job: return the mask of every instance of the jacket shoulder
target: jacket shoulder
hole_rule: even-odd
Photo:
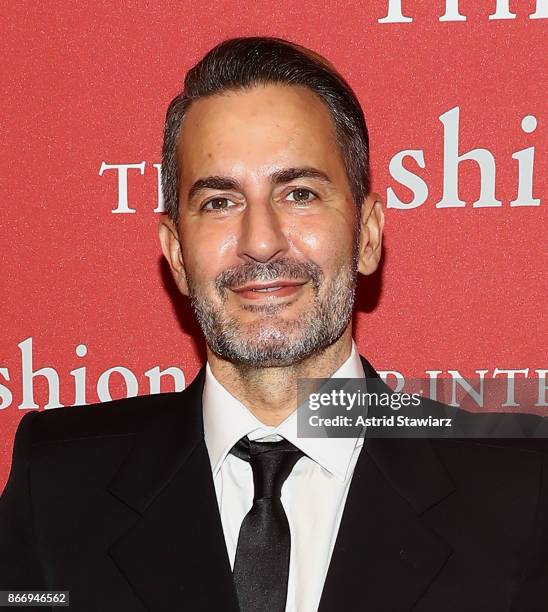
[[[194,413],[201,408],[201,397],[205,376],[205,367],[202,367],[192,382],[183,391],[140,396],[116,400],[108,402],[38,411],[24,417],[21,424],[29,430],[28,438],[31,445],[76,439],[86,439],[110,436],[135,435],[147,430],[155,425],[180,414]]]
[[[33,411],[32,423],[29,427],[29,444],[35,445],[73,439],[136,434],[146,429],[154,422],[165,417],[171,411],[186,408],[186,390],[181,392],[164,393],[126,398],[107,402],[50,409],[41,411]]]
[[[451,418],[451,429],[448,437],[442,436],[437,441],[443,445],[446,440],[447,446],[457,448],[462,452],[468,450],[474,451],[481,447],[497,448],[518,452],[548,453],[548,418],[536,414],[524,412],[520,413],[504,412],[472,412],[459,408],[454,407],[423,397],[420,402],[424,414],[445,416]]]

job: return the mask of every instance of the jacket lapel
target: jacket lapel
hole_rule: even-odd
[[[110,483],[107,491],[134,511],[134,519],[120,531],[120,536],[110,547],[109,554],[148,610],[167,610],[238,611],[238,605],[221,524],[208,455],[203,438],[203,430],[201,398],[205,374],[203,368],[190,386],[182,394],[167,395],[163,405],[153,408],[156,412],[153,428],[139,434],[131,451]]]
[[[366,439],[354,472],[319,607],[319,612],[339,612],[343,601],[345,611],[372,609],[377,611],[410,609],[428,587],[451,554],[451,547],[428,527],[421,515],[452,492],[454,487],[427,439],[370,438]],[[391,392],[368,362],[362,358],[369,390]]]

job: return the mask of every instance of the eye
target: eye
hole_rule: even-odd
[[[297,204],[306,204],[311,202],[317,198],[316,194],[310,190],[305,188],[297,188],[288,193],[288,200]],[[289,197],[292,193],[294,198],[289,198]]]
[[[209,200],[202,206],[202,210],[211,211],[221,211],[226,210],[236,204],[232,201],[225,197],[217,197]]]

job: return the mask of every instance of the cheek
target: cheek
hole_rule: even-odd
[[[235,234],[215,228],[202,229],[195,226],[184,229],[182,236],[187,236],[187,240],[183,239],[182,248],[184,262],[187,273],[196,282],[208,284],[218,276],[220,272],[233,265],[237,265],[237,261],[234,260],[237,240]]]
[[[327,271],[335,262],[339,265],[352,256],[352,248],[353,234],[347,223],[335,223],[326,224],[309,224],[294,228],[290,235],[290,239],[294,246],[304,257],[313,261]]]

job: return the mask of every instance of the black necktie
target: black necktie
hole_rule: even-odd
[[[245,437],[234,446],[231,453],[244,460],[250,462],[253,474],[254,488],[253,506],[244,518],[239,533],[233,573],[240,606],[242,612],[284,612],[286,604],[290,553],[290,534],[288,521],[280,499],[282,485],[303,453],[288,441],[284,440],[277,442],[254,442]]]

